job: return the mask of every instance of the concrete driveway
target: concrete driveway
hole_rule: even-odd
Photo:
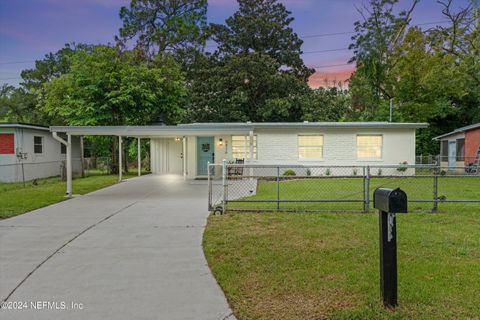
[[[151,175],[128,180],[113,186],[16,217],[0,221],[0,298],[7,301],[0,313],[0,319],[234,319],[223,294],[208,268],[202,249],[202,236],[206,223],[207,190],[206,185],[186,182],[179,176],[160,176]],[[6,307],[22,308],[22,310],[10,310]]]

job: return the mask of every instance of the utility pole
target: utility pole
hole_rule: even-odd
[[[393,98],[391,98],[390,101],[390,111],[389,122],[392,122],[393,112]]]

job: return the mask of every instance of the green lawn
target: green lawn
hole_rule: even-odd
[[[33,185],[32,182],[26,182],[25,188],[22,183],[0,183],[0,219],[11,217],[61,201],[65,200],[66,182],[62,181],[57,177],[37,180],[38,185]],[[74,194],[85,194],[114,184],[118,182],[118,175],[96,175],[94,174],[84,178],[73,179],[73,186]],[[135,176],[133,173],[129,175],[124,175],[124,177]]]
[[[226,295],[236,315],[240,319],[480,319],[480,203],[440,203],[440,213],[415,213],[398,215],[397,223],[398,243],[399,307],[394,311],[385,310],[382,306],[379,289],[378,216],[372,208],[370,214],[342,213],[231,213],[221,216],[210,216],[204,237],[204,251],[211,269]],[[320,179],[285,181],[281,183],[283,199],[361,199],[362,179],[347,178],[342,180]],[[480,199],[480,180],[471,178],[446,178],[439,181],[439,195],[451,199]],[[432,178],[373,178],[372,191],[376,186],[402,187],[412,199],[433,197]],[[301,207],[292,203],[283,203],[281,208],[292,209],[361,210],[362,203],[326,204],[306,203]],[[276,199],[276,182],[259,182],[257,194],[248,199]],[[275,209],[276,204],[254,203],[230,203],[240,209],[262,208]],[[430,209],[433,204],[409,204],[412,211]]]
[[[210,267],[239,319],[480,319],[480,205],[475,211],[471,208],[464,212],[428,214],[422,213],[400,215],[397,220],[398,244],[399,306],[395,311],[387,311],[382,306],[379,290],[378,219],[377,214],[345,214],[307,213],[303,214],[273,213],[231,213],[221,216],[210,216],[204,238],[204,250]]]
[[[329,203],[322,203],[314,202],[296,203],[288,202],[280,204],[280,210],[296,210],[300,211],[317,210],[329,211],[333,210],[348,211],[358,211],[363,209],[363,178],[332,178],[310,179],[293,179],[280,182],[280,200],[355,200],[359,202]],[[433,200],[433,177],[405,177],[394,177],[372,178],[370,182],[370,198],[373,202],[373,192],[375,188],[380,187],[402,188],[412,200]],[[438,196],[448,199],[454,199],[471,200],[480,198],[480,177],[440,177],[438,181]],[[240,200],[277,200],[277,183],[273,181],[264,181],[259,181],[256,195]],[[270,210],[277,210],[277,202],[232,202],[228,204],[228,209],[255,210],[265,209]],[[428,211],[432,209],[433,203],[410,202],[410,211]],[[456,207],[442,202],[439,206],[441,212]],[[370,208],[374,207],[372,202]]]

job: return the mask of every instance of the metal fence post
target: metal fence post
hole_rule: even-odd
[[[437,212],[438,210],[438,177],[440,172],[440,168],[438,164],[437,166],[434,167],[433,178],[433,198],[434,202],[433,205],[432,212]]]
[[[226,159],[223,159],[222,162],[222,175],[223,195],[223,200],[222,213],[225,214],[227,210],[227,201],[228,197],[227,193],[228,191],[227,178],[227,163]]]
[[[280,209],[280,168],[278,165],[277,170],[277,211],[281,210]]]
[[[370,168],[369,166],[363,167],[364,187],[364,212],[367,213],[369,212],[370,194],[369,195],[370,185]]]

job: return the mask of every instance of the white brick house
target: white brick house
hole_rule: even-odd
[[[223,159],[230,161],[241,159],[249,164],[323,165],[327,166],[344,165],[397,165],[404,162],[415,165],[415,139],[416,129],[428,127],[423,123],[352,122],[254,123],[197,123],[172,126],[127,126],[85,127],[50,127],[51,131],[77,136],[86,135],[112,135],[120,137],[133,137],[151,139],[151,168],[153,173],[183,174],[187,178],[192,179],[207,176],[207,163],[221,163]]]

